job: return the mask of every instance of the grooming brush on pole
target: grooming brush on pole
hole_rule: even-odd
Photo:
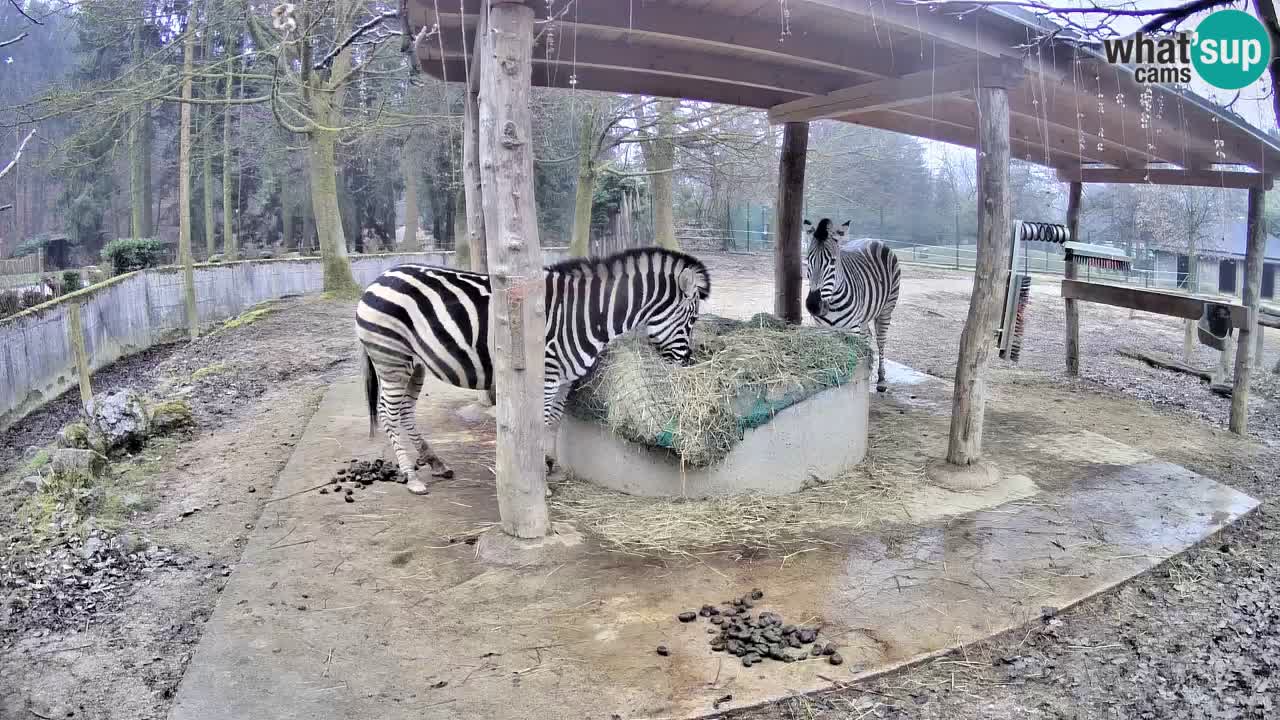
[[[1063,245],[1066,252],[1066,262],[1073,262],[1078,266],[1118,272],[1126,272],[1132,268],[1132,258],[1119,249],[1107,246],[1067,241]]]
[[[1005,301],[1000,325],[996,332],[1000,358],[1014,363],[1018,362],[1029,306],[1031,286],[1030,274],[1017,272],[1018,257],[1023,248],[1023,243],[1032,241],[1062,244],[1069,240],[1070,234],[1065,226],[1056,224],[1018,221],[1012,222],[1011,237],[1012,249],[1005,288]]]

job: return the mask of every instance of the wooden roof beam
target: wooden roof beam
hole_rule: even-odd
[[[812,32],[780,42],[778,22],[767,23],[747,18],[733,18],[731,23],[720,13],[663,4],[590,3],[584,1],[559,20],[557,36],[560,43],[572,38],[575,32],[580,36],[606,36],[612,48],[624,47],[634,42],[643,48],[645,38],[660,39],[668,44],[678,44],[700,53],[730,52],[748,49],[764,61],[777,62],[797,69],[806,67],[833,72],[855,73],[871,78],[894,76],[906,69],[921,69],[927,64],[917,53],[890,54],[886,48],[872,48],[841,35],[819,35]],[[441,7],[439,18],[442,30],[473,25],[480,8],[479,0],[464,0],[465,21],[456,4]],[[435,23],[434,12],[427,10],[426,24]],[[421,1],[409,3],[413,9],[421,6]],[[620,32],[623,36],[621,42],[614,38]]]
[[[1070,85],[1046,78],[1044,83],[1032,80],[1011,91],[1011,103],[1016,111],[1062,127],[1078,137],[1082,134],[1087,145],[1095,145],[1099,140],[1129,148],[1127,160],[1107,164],[1126,167],[1162,162],[1183,166],[1208,166],[1213,158],[1198,146],[1176,141],[1181,131],[1149,132],[1141,127],[1140,109],[1135,95],[1123,113],[1112,103],[1103,115],[1097,115],[1097,93],[1078,92]],[[1085,113],[1084,117],[1077,119],[1077,113]],[[1149,141],[1153,147],[1150,151],[1146,146]]]
[[[1095,163],[1124,167],[1133,165],[1132,156],[1125,147],[1116,143],[1104,142],[1101,151],[1091,137],[1082,150],[1076,129],[1050,123],[1044,123],[1042,118],[1012,111],[1010,119],[1010,139],[1027,152],[1019,158],[1044,166],[1057,167],[1064,165],[1060,158],[1071,158],[1070,167],[1085,163]],[[958,127],[969,128],[974,139],[979,118],[976,105],[971,99],[941,98],[934,102],[928,102],[909,107],[895,108],[896,112],[910,115],[932,122],[944,120]],[[852,122],[858,122],[856,114],[842,119]]]
[[[770,108],[769,119],[772,124],[833,118],[915,104],[925,100],[964,94],[972,91],[979,82],[988,82],[994,77],[998,77],[1002,86],[1015,84],[1023,78],[1022,62],[1014,59],[992,59],[978,62],[964,63],[913,73],[899,77],[880,80],[834,91],[820,96],[793,101]]]
[[[1131,184],[1177,185],[1235,189],[1272,189],[1274,177],[1270,174],[1238,171],[1190,170],[1171,168],[1105,168],[1085,166],[1077,169],[1063,169],[1058,171],[1059,180],[1067,182]]]
[[[977,139],[977,132],[974,127],[944,120],[937,120],[891,109],[866,113],[848,118],[849,122],[911,135],[923,139],[928,139],[973,149]],[[1011,132],[1010,144],[1012,157],[1040,165],[1046,165],[1046,151],[1043,144],[1018,137]],[[1058,169],[1070,169],[1078,166],[1080,161],[1077,153],[1067,153],[1051,147],[1048,151],[1048,166]]]
[[[971,7],[960,4],[957,12],[928,13],[920,8],[894,2],[878,3],[869,3],[864,0],[809,0],[809,4],[821,6],[840,12],[861,16],[869,23],[903,32],[913,36],[924,35],[956,48],[972,50],[980,54],[995,57],[1022,57],[1023,50],[997,40],[986,33],[975,32],[975,23],[979,14],[971,12]],[[793,22],[801,11],[793,4],[792,9]],[[985,22],[993,22],[990,14],[981,16]]]
[[[848,83],[858,76],[854,73],[809,69],[800,72],[755,58],[737,58],[724,55],[699,53],[684,47],[667,47],[611,42],[596,37],[580,36],[576,40],[571,32],[559,38],[553,57],[548,58],[545,45],[534,47],[534,62],[541,65],[558,66],[567,77],[573,72],[575,55],[579,60],[576,65],[629,72],[648,72],[673,77],[734,84],[782,93],[793,97],[819,94]],[[472,35],[459,33],[444,42],[446,55],[461,57],[461,40],[466,37],[467,48],[477,47]],[[432,57],[440,53],[437,45],[425,48]]]
[[[570,75],[576,75],[578,90],[645,95],[716,103],[746,107],[766,107],[804,96],[800,93],[765,89],[712,80],[692,80],[651,71],[627,68],[601,67],[579,62],[575,73],[563,62],[551,62],[535,57],[531,84],[540,87],[568,88]],[[431,76],[441,80],[444,74],[450,82],[463,80],[465,71],[462,56],[450,54],[443,64],[435,57],[422,65]]]

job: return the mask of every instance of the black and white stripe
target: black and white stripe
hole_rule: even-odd
[[[411,492],[426,492],[400,438],[412,440],[418,452],[418,466],[429,465],[434,476],[451,477],[452,471],[435,454],[415,427],[414,410],[426,372],[454,386],[478,390],[493,389],[493,363],[488,344],[490,287],[488,275],[408,263],[384,271],[364,292],[357,307],[357,333],[366,357],[366,387],[372,433],[376,414],[392,443],[400,469],[409,479]],[[544,420],[551,429],[558,424],[570,384],[588,373],[610,339],[642,327],[666,360],[684,363],[691,353],[691,329],[703,301],[710,295],[710,279],[704,264],[689,255],[657,248],[631,250],[597,260],[573,260],[545,267],[546,347],[544,378]]]
[[[834,327],[860,330],[866,335],[868,323],[875,323],[878,362],[877,391],[886,391],[884,360],[887,335],[891,316],[899,297],[901,278],[899,260],[888,246],[877,240],[864,241],[849,249],[842,249],[840,243],[844,238],[849,221],[832,232],[830,219],[822,219],[816,227],[804,220],[805,232],[809,239],[806,259],[810,290],[806,299],[806,308],[817,322]]]

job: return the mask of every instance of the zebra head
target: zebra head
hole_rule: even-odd
[[[710,289],[709,275],[704,265],[693,257],[668,251],[664,253],[671,264],[668,271],[675,282],[658,283],[659,288],[665,287],[666,301],[657,304],[646,326],[648,338],[666,362],[688,365],[692,354],[692,328],[699,314],[701,303],[709,297]]]
[[[832,232],[832,220],[823,217],[815,227],[808,220],[804,220],[804,231],[808,239],[806,255],[806,268],[810,289],[806,299],[806,309],[816,318],[820,318],[829,312],[831,300],[838,292],[845,277],[839,271],[838,259],[841,245],[851,221],[847,221]]]

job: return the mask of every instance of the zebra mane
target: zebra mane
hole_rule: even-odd
[[[704,289],[701,298],[706,299],[710,293],[710,276],[705,264],[696,258],[685,253],[658,247],[647,247],[630,249],[599,258],[578,258],[561,261],[544,268],[549,273],[581,274],[585,276],[594,275],[605,277],[616,274],[625,274],[630,266],[625,261],[632,258],[668,258],[674,261],[672,266],[682,269],[686,268],[694,271],[701,279],[700,287]]]

